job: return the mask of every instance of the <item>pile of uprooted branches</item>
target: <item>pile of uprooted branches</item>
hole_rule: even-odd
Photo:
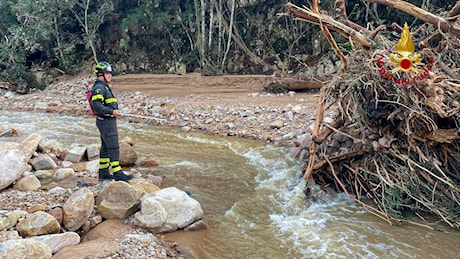
[[[460,80],[455,78],[459,76],[460,44],[458,38],[441,34],[436,41],[429,38],[428,24],[412,34],[419,46],[426,47],[419,50],[420,60],[414,63],[414,71],[397,71],[391,60],[392,50],[397,44],[380,35],[375,42],[379,42],[379,46],[358,50],[346,57],[347,69],[321,89],[320,101],[309,154],[304,171],[304,178],[315,184],[322,186],[332,186],[339,191],[343,191],[361,204],[370,212],[392,223],[408,220],[406,213],[411,212],[423,219],[430,216],[455,228],[460,229]],[[335,119],[330,123],[326,123],[323,119],[326,115]],[[312,195],[313,188],[309,185],[306,190]],[[310,15],[312,10],[305,10]]]
[[[460,98],[460,83],[443,76],[434,65],[430,78],[417,85],[399,85],[382,77],[379,73],[377,57],[386,53],[377,51],[373,53],[363,52],[354,54],[349,70],[336,78],[321,90],[321,103],[317,117],[321,119],[324,114],[332,114],[335,121],[329,124],[321,122],[320,131],[312,138],[316,146],[305,171],[305,178],[311,177],[318,184],[324,185],[333,184],[336,189],[344,191],[364,205],[369,211],[391,222],[404,219],[404,211],[409,210],[422,216],[426,213],[437,215],[443,221],[456,228],[460,227]],[[435,58],[447,57],[452,54],[447,51]],[[369,60],[368,55],[375,57],[367,63],[362,61]],[[457,61],[460,57],[452,57]],[[363,196],[371,200],[364,200]]]

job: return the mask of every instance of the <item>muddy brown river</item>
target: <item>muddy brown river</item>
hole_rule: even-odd
[[[134,140],[138,157],[152,156],[161,164],[156,169],[156,173],[165,177],[163,186],[175,186],[187,192],[201,204],[205,213],[204,220],[208,225],[208,230],[196,232],[176,232],[165,234],[164,238],[174,240],[188,248],[194,258],[460,258],[460,233],[441,225],[437,227],[441,232],[413,225],[391,226],[369,213],[343,194],[329,197],[325,202],[310,204],[305,200],[303,189],[305,184],[301,176],[301,163],[287,155],[285,148],[277,147],[253,140],[209,136],[198,133],[185,133],[176,128],[163,128],[119,120],[120,137],[129,136]],[[0,111],[0,127],[18,129],[22,135],[14,138],[20,141],[32,133],[39,133],[45,140],[54,139],[62,143],[64,148],[70,148],[74,145],[99,142],[99,136],[93,118],[88,118],[41,113]]]

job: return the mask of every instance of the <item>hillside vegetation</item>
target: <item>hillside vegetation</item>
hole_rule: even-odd
[[[9,82],[17,92],[26,93],[29,88],[44,88],[57,76],[91,71],[96,61],[107,60],[114,64],[119,73],[183,73],[198,71],[205,75],[238,74],[271,74],[278,71],[286,75],[297,75],[315,68],[316,64],[325,57],[335,68],[340,65],[323,35],[317,26],[284,15],[288,1],[270,0],[193,0],[174,0],[170,1],[150,0],[129,1],[113,0],[100,1],[84,0],[71,0],[67,1],[49,0],[38,1],[28,0],[5,0],[0,2],[0,36],[0,81]],[[416,18],[387,6],[359,0],[347,1],[348,17],[362,26],[371,29],[383,24],[408,22],[412,26],[422,23]],[[410,2],[429,11],[438,12],[452,8],[456,1],[429,1],[415,0]],[[321,1],[321,10],[334,11],[335,0]],[[340,36],[337,41],[341,49],[350,50],[348,39]],[[302,6],[308,3],[304,0],[296,0],[289,3]]]

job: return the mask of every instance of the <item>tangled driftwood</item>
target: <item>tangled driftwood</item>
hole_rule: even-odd
[[[430,215],[455,228],[460,228],[460,85],[458,64],[460,43],[457,26],[453,22],[460,9],[460,0],[451,11],[447,19],[430,14],[403,1],[374,0],[369,2],[388,4],[410,13],[427,22],[410,35],[407,28],[401,30],[401,38],[398,43],[389,40],[375,31],[357,37],[359,26],[345,19],[345,1],[335,1],[338,12],[344,24],[318,12],[317,1],[313,1],[312,9],[300,8],[288,3],[289,15],[316,23],[323,27],[345,34],[360,42],[363,48],[358,48],[347,57],[337,51],[347,68],[321,89],[320,99],[321,103],[317,112],[316,124],[313,131],[309,157],[305,166],[304,177],[310,184],[331,185],[347,194],[360,203],[370,212],[392,223],[400,221],[409,221],[406,213],[411,212],[423,219]],[[333,114],[334,122],[329,124],[322,121],[326,113]],[[411,36],[424,48],[415,52]],[[371,45],[362,43],[368,39],[374,39]],[[336,43],[326,35],[334,48]],[[307,190],[311,196],[313,191],[310,185]]]

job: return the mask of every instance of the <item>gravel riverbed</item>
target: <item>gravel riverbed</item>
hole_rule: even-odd
[[[256,139],[272,144],[290,147],[299,147],[302,139],[311,132],[311,126],[315,120],[316,98],[316,93],[301,93],[271,94],[263,92],[261,88],[257,91],[241,93],[239,97],[226,97],[225,86],[222,86],[222,92],[211,95],[205,93],[197,94],[192,91],[181,96],[156,95],[132,88],[121,91],[115,91],[122,112],[139,116],[126,118],[133,122],[142,122],[162,126],[180,127],[182,131],[201,131],[207,134],[214,135]],[[0,88],[0,103],[3,110],[57,113],[68,115],[91,117],[89,106],[84,92],[91,87],[94,81],[94,77],[77,77],[59,81],[43,90],[34,89],[28,94],[22,95],[14,93],[5,88]],[[118,240],[119,250],[96,256],[93,258],[117,258],[121,259],[138,258],[180,258],[189,257],[174,241],[165,241],[141,230],[137,229],[122,239]],[[1,196],[5,199],[17,201],[23,197],[12,192]],[[36,204],[46,204],[41,201]],[[185,92],[190,91],[185,88]]]

